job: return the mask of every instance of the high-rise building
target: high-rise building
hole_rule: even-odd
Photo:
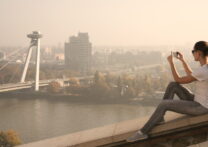
[[[5,60],[6,59],[5,54],[4,52],[0,52],[0,60]]]
[[[89,71],[91,67],[92,49],[92,45],[89,41],[89,38],[88,33],[78,33],[78,36],[71,36],[68,43],[65,43],[65,63],[66,67],[83,72],[87,72]]]

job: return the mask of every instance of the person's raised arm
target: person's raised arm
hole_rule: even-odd
[[[171,54],[167,59],[170,65],[172,74],[175,81],[181,84],[191,83],[192,82],[197,80],[190,74],[186,75],[188,76],[180,77],[180,76],[177,71],[173,62],[173,58]]]
[[[184,59],[183,55],[179,52],[178,53],[177,59],[179,59],[182,63],[185,71],[187,75],[191,75],[192,71],[190,67],[188,65]]]

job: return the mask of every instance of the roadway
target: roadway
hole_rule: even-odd
[[[22,83],[18,82],[20,83],[15,83],[1,84],[0,87],[0,93],[3,92],[13,91],[17,90],[26,89],[34,87],[35,81],[29,81]],[[69,81],[70,79],[71,78],[67,78],[65,79],[57,79],[41,80],[39,81],[39,85],[40,87],[47,86],[48,86],[50,82],[55,81]],[[90,79],[94,76],[89,76],[85,77],[72,77],[78,79],[78,80],[89,79]]]

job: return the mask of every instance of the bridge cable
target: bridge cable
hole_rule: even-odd
[[[19,51],[20,49],[16,51],[15,50],[15,54],[17,52],[19,53],[16,55],[16,56],[13,60],[12,58],[11,61],[9,61],[6,63],[1,67],[0,66],[0,71],[4,69],[7,65],[13,61],[15,61],[18,56],[17,57],[18,54],[21,54],[23,52],[18,52]],[[11,57],[14,53],[13,51],[13,54],[10,54]],[[0,61],[1,61],[1,60],[0,59]]]

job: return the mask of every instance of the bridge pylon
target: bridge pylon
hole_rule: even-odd
[[[33,31],[33,33],[32,34],[28,34],[27,37],[30,38],[31,38],[30,46],[29,46],[27,55],[23,71],[21,79],[21,81],[19,82],[23,83],[25,82],[25,78],[27,73],[28,68],[32,53],[33,48],[36,48],[36,69],[35,84],[35,91],[39,91],[39,76],[40,60],[40,38],[42,38],[42,34],[41,33],[37,31]]]

